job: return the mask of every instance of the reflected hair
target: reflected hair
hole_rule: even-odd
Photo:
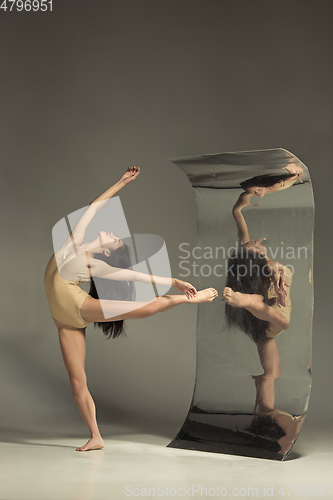
[[[131,281],[119,281],[101,278],[99,277],[95,277],[90,279],[90,286],[89,295],[95,299],[118,300],[134,301],[136,295],[134,283]],[[108,257],[103,254],[99,254],[94,257],[105,262],[112,267],[126,269],[132,269],[132,264],[130,254],[130,249],[128,245],[125,244],[111,252],[110,256]],[[111,338],[116,338],[122,335],[126,335],[124,327],[124,320],[116,320],[118,321],[94,322],[94,327],[101,329],[108,339]]]
[[[256,176],[254,177],[246,180],[240,183],[240,186],[245,190],[252,187],[270,187],[278,183],[283,180],[285,180],[291,177],[295,174],[283,174],[277,175],[269,174],[265,174],[263,175]]]
[[[286,435],[284,431],[272,418],[267,415],[256,415],[251,422],[250,426],[246,430],[257,436],[267,437],[273,439],[277,441]]]
[[[228,261],[227,281],[225,286],[231,288],[234,292],[238,292],[246,294],[255,294],[262,295],[266,304],[271,305],[275,302],[275,298],[269,299],[267,294],[271,284],[271,270],[267,273],[267,263],[266,259],[256,253],[249,252],[245,249],[241,248],[230,257]],[[226,303],[225,310],[227,321],[229,327],[237,327],[245,333],[256,343],[267,340],[266,333],[269,322],[257,318],[247,310],[243,308],[234,307]]]

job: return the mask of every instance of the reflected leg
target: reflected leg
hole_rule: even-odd
[[[232,306],[246,309],[257,318],[268,322],[269,324],[268,330],[271,335],[276,335],[289,327],[289,323],[287,319],[276,311],[275,309],[264,302],[264,298],[262,295],[252,294],[246,294],[238,292],[235,292],[230,288],[226,286],[223,292],[223,296],[228,304]]]
[[[279,353],[274,339],[268,339],[265,341],[256,343],[261,364],[264,370],[263,375],[252,376],[255,382],[256,388],[256,399],[253,413],[264,414],[274,409],[275,394],[274,385],[275,379],[280,376],[281,372]]]

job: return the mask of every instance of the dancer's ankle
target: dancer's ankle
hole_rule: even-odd
[[[99,431],[97,431],[93,433],[91,431],[91,437],[92,439],[95,438],[93,439],[97,438],[101,438],[102,440],[102,437]]]

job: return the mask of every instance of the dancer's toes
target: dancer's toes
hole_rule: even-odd
[[[213,288],[208,288],[197,292],[197,294],[192,298],[189,300],[193,303],[210,302],[216,298],[218,294],[218,292]]]
[[[243,307],[244,305],[244,295],[246,295],[239,292],[234,292],[231,288],[227,287],[225,287],[223,292],[223,296],[226,302],[230,305],[234,307]]]
[[[247,294],[239,292],[234,292],[231,288],[227,287],[226,286],[223,292],[223,297],[227,303],[228,304],[234,307],[236,307],[240,308],[248,306],[250,302],[252,295]]]
[[[223,298],[225,299],[227,303],[229,303],[233,293],[234,293],[230,287],[225,287],[222,294]]]
[[[211,301],[215,299],[218,295],[218,293],[216,289],[214,288],[209,288],[210,296],[209,301]]]
[[[76,451],[84,451],[95,450],[104,448],[104,442],[102,438],[101,437],[97,437],[95,438],[91,438],[84,446],[80,447],[77,448]]]

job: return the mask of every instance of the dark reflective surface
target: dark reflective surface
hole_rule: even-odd
[[[184,279],[191,281],[200,289],[212,286],[219,290],[219,298],[211,303],[198,305],[197,332],[197,358],[196,381],[191,408],[181,430],[169,446],[281,460],[286,458],[299,434],[307,410],[311,381],[311,347],[313,300],[312,271],[313,203],[312,186],[307,168],[291,153],[282,149],[210,155],[172,160],[187,174],[193,186],[197,207],[197,233],[195,254],[185,258],[182,266]]]

